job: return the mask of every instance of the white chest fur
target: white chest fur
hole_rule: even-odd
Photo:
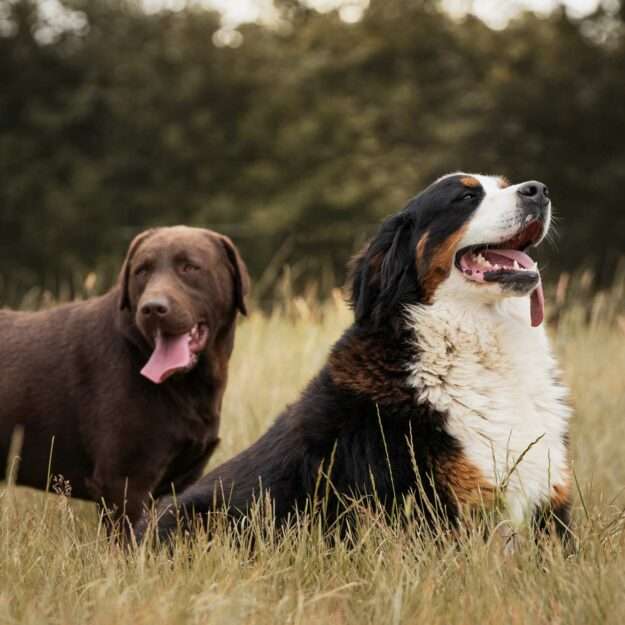
[[[568,463],[564,438],[570,413],[566,400],[568,391],[556,381],[557,368],[543,327],[531,328],[529,316],[529,298],[510,298],[491,303],[454,297],[451,284],[446,292],[444,287],[432,305],[413,307],[408,310],[409,323],[414,329],[418,355],[411,367],[410,382],[418,391],[419,400],[448,415],[446,430],[459,441],[468,460],[476,466],[490,483],[505,487],[504,496],[512,523],[521,523],[536,506],[549,501],[554,486],[568,482]]]

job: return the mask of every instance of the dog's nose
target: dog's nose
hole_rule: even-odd
[[[549,201],[549,191],[546,185],[538,181],[530,181],[522,184],[517,190],[517,192],[523,201],[536,204],[543,206],[547,205]]]
[[[152,298],[141,305],[141,313],[146,317],[154,316],[155,317],[165,317],[169,313],[170,307],[166,298]]]

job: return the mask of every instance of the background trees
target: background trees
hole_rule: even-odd
[[[498,32],[474,18],[453,21],[435,0],[373,0],[359,23],[345,24],[336,13],[318,14],[292,0],[279,2],[285,16],[279,28],[243,25],[238,48],[214,45],[220,16],[197,8],[146,15],[135,3],[118,0],[62,0],[73,21],[66,28],[47,24],[36,0],[10,0],[0,20],[0,297],[8,304],[33,283],[55,290],[63,283],[76,284],[90,269],[99,269],[99,289],[109,286],[130,237],[143,226],[184,222],[212,227],[234,236],[257,279],[274,258],[274,265],[292,264],[300,284],[310,277],[325,279],[325,285],[339,282],[346,259],[382,217],[401,208],[409,197],[439,174],[459,169],[504,173],[514,180],[539,177],[550,185],[561,219],[559,253],[547,250],[549,274],[591,263],[605,279],[625,250],[625,212],[620,205],[625,183],[625,39],[618,5],[576,21],[560,10],[545,18],[526,13]]]

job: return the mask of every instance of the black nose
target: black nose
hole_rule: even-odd
[[[166,298],[152,298],[141,305],[141,314],[147,317],[153,316],[158,317],[164,317],[170,312],[170,307]]]
[[[518,188],[517,192],[524,201],[539,204],[545,206],[549,201],[549,191],[546,185],[538,181],[530,181],[525,183],[524,183]]]

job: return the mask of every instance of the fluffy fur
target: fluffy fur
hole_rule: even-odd
[[[463,288],[462,277],[453,275],[439,290],[432,306],[414,306],[409,308],[409,322],[413,329],[419,357],[411,363],[409,382],[418,393],[417,401],[447,415],[445,430],[461,444],[466,460],[479,470],[488,484],[499,486],[507,481],[504,495],[511,521],[516,525],[521,524],[541,504],[547,504],[556,493],[555,486],[568,489],[569,475],[566,445],[567,424],[570,412],[566,402],[566,390],[557,380],[556,366],[543,328],[530,328],[528,322],[529,315],[527,302],[519,299],[505,300],[496,306],[486,306],[472,298],[458,298]],[[515,465],[523,453],[523,460]]]
[[[325,366],[294,405],[288,407],[257,442],[176,497],[177,511],[170,499],[160,505],[159,535],[166,540],[180,522],[189,530],[197,518],[205,522],[210,512],[224,505],[233,519],[243,518],[264,489],[271,496],[277,521],[285,521],[294,509],[303,507],[314,495],[320,473],[331,469],[326,521],[330,523],[341,513],[345,497],[375,495],[390,510],[397,500],[412,494],[427,516],[434,510],[453,525],[461,520],[464,511],[503,498],[510,521],[517,526],[530,517],[542,524],[553,513],[560,534],[569,522],[569,474],[566,445],[569,410],[543,327],[530,325],[529,303],[540,283],[538,271],[496,271],[478,284],[460,265],[461,256],[477,245],[512,245],[519,249],[540,242],[548,230],[551,212],[547,188],[536,182],[511,185],[503,178],[455,174],[443,177],[410,201],[405,209],[384,221],[377,234],[353,262],[351,290],[355,321],[333,348]]]

